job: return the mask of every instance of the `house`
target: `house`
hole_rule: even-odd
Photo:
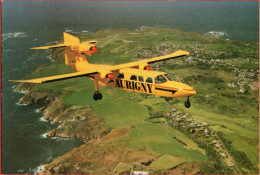
[[[172,107],[172,111],[175,112],[178,110],[174,108],[173,109]]]
[[[221,147],[221,143],[219,141],[217,144],[216,142],[216,147],[219,148]]]
[[[226,154],[224,153],[219,154],[224,158],[226,157]]]
[[[227,163],[229,167],[233,167],[234,165],[234,164],[231,158],[227,158],[226,161],[227,159]]]
[[[214,139],[211,143],[212,144],[216,144],[218,142]]]

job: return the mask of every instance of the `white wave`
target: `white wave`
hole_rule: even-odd
[[[56,124],[54,122],[44,119],[44,116],[38,119],[40,120],[38,121],[43,122],[51,122],[49,123],[53,125],[54,124]],[[40,110],[39,112],[41,112]]]
[[[54,61],[51,56],[51,55],[47,56],[47,57],[51,62],[55,62]]]
[[[147,26],[142,26],[137,29],[135,30],[137,31],[141,31],[146,28],[150,28]]]
[[[227,33],[220,31],[210,31],[206,33],[205,34],[205,35],[216,38],[221,38],[226,37],[229,35]]]
[[[84,30],[79,33],[88,33],[88,31],[84,31]]]
[[[2,34],[2,41],[4,41],[10,38],[18,38],[27,37],[26,33],[20,32],[16,32],[12,33],[8,33]]]
[[[21,169],[16,171],[19,173],[23,173],[25,171]]]
[[[46,137],[47,139],[47,133],[43,133],[45,134],[41,134],[40,137],[41,138],[45,139]]]
[[[71,138],[67,138],[55,137],[50,138],[57,141],[55,142],[67,140],[71,140]]]
[[[67,140],[73,140],[71,138],[67,138],[55,137],[49,137],[50,139],[55,140],[57,141],[55,142]],[[45,134],[41,134],[40,137],[40,138],[44,139],[48,138],[47,135],[49,133],[43,133]]]
[[[16,103],[16,105],[21,106],[27,106],[27,104],[21,104],[20,101]]]
[[[88,33],[88,31],[84,30],[79,32],[71,30],[72,29],[66,29],[65,32],[73,34],[81,34]]]
[[[35,109],[36,114],[37,113],[41,113],[42,112],[38,109]]]
[[[45,160],[48,162],[50,162],[52,159],[53,161],[53,157],[51,156]]]
[[[65,31],[65,32],[69,32],[73,33],[73,31],[68,29],[66,30]]]
[[[38,174],[45,169],[44,168],[45,165],[41,165],[39,166],[34,169],[33,170],[33,174]]]
[[[48,122],[48,120],[46,120],[45,121],[44,116],[40,118],[39,121],[42,122]]]
[[[18,91],[15,89],[15,85],[13,86],[12,87],[12,91],[18,93],[25,94],[29,92],[23,91]],[[18,103],[20,102],[16,102]],[[18,104],[18,105],[19,105],[20,104]]]

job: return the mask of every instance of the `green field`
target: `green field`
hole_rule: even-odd
[[[103,97],[102,101],[94,101],[92,97],[94,93],[94,85],[92,81],[86,78],[81,78],[36,86],[34,90],[41,90],[50,91],[65,104],[66,108],[73,111],[58,115],[63,125],[55,131],[59,133],[66,132],[67,135],[77,132],[84,136],[91,132],[94,138],[102,137],[106,134],[99,135],[98,128],[110,129],[110,134],[117,133],[112,137],[101,144],[107,145],[104,155],[112,158],[117,146],[119,150],[129,149],[137,150],[127,154],[125,169],[135,165],[137,169],[162,173],[167,170],[192,162],[210,162],[215,161],[208,157],[205,150],[199,147],[197,143],[188,136],[168,124],[166,120],[166,113],[171,111],[173,107],[191,115],[195,120],[210,123],[209,128],[218,134],[233,157],[243,173],[256,173],[259,169],[259,120],[258,116],[259,110],[258,87],[254,87],[254,83],[258,82],[258,43],[250,43],[231,41],[213,38],[199,34],[170,29],[146,28],[139,31],[133,31],[126,29],[104,30],[86,35],[79,36],[82,41],[93,39],[99,40],[98,49],[95,55],[89,58],[89,63],[118,64],[132,61],[138,58],[148,58],[163,55],[181,49],[191,52],[191,58],[178,58],[173,61],[164,62],[153,66],[163,71],[173,74],[176,81],[180,81],[194,87],[198,94],[191,98],[192,108],[186,109],[183,104],[186,98],[174,99],[168,99],[169,105],[164,98],[111,88],[100,87]],[[64,64],[64,59],[39,67],[29,78],[33,78],[74,72]],[[81,159],[74,158],[74,164],[89,165],[88,171],[82,167],[82,171],[65,170],[60,172],[89,173],[93,172],[108,173],[114,165],[102,172],[98,163],[91,159],[87,163]],[[153,160],[150,165],[143,166],[137,158],[129,159],[136,155],[138,150],[144,148],[150,150],[139,154]],[[70,121],[75,113],[85,116],[88,120]],[[64,52],[56,48],[52,53],[53,58],[62,57]],[[62,157],[57,161],[63,162],[66,168],[66,163],[76,152],[68,156]],[[202,173],[210,173],[209,168],[205,168]],[[91,147],[92,143],[85,145],[84,149]],[[88,112],[80,110],[88,106]],[[114,162],[118,163],[121,158],[115,158]],[[102,167],[108,167],[108,164],[103,164]],[[77,150],[82,152],[83,147]],[[233,83],[235,87],[229,87]],[[122,129],[128,131],[122,133]],[[90,123],[94,128],[89,127]],[[94,120],[98,117],[98,122]],[[55,165],[50,163],[50,167]]]

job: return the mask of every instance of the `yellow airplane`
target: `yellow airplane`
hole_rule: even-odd
[[[9,80],[11,81],[25,83],[46,83],[70,79],[80,77],[88,77],[94,81],[95,93],[93,96],[94,100],[102,100],[102,95],[99,91],[99,84],[104,86],[120,88],[121,89],[161,96],[166,97],[187,97],[187,101],[185,103],[185,107],[189,108],[191,105],[189,99],[189,97],[196,94],[196,91],[191,87],[183,83],[172,81],[171,77],[165,72],[152,71],[149,65],[150,64],[189,55],[189,52],[181,50],[176,51],[171,54],[133,62],[116,65],[112,65],[92,64],[88,62],[86,55],[93,55],[97,51],[97,47],[94,45],[98,42],[94,40],[84,42],[80,42],[79,38],[76,37],[64,32],[64,43],[55,45],[30,48],[33,49],[49,49],[61,47],[65,48],[65,63],[70,67],[77,71],[77,72],[59,75],[40,78],[27,80]]]

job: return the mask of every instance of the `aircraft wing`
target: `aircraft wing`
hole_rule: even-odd
[[[174,52],[171,54],[166,55],[152,58],[142,60],[138,61],[136,61],[128,63],[121,64],[119,65],[113,66],[113,70],[117,70],[125,68],[130,68],[137,67],[137,66],[150,64],[162,61],[176,58],[184,56],[188,56],[190,53],[186,51],[181,50],[177,50],[179,51]]]
[[[58,81],[70,79],[75,78],[81,77],[85,77],[99,73],[95,71],[84,71],[80,72],[76,72],[72,73],[64,74],[53,76],[46,77],[33,79],[27,80],[8,80],[13,82],[28,83],[35,83],[37,84],[46,83]]]
[[[162,61],[176,58],[184,56],[188,56],[189,54],[189,52],[181,50],[177,50],[179,51],[174,52],[171,54],[166,55],[158,57],[150,58],[151,59],[141,60],[143,61],[147,61],[145,62],[149,64],[158,62]]]
[[[70,46],[70,44],[58,44],[54,45],[46,46],[38,47],[34,47],[30,49],[48,49],[62,47]]]
[[[59,75],[46,77],[33,79],[27,80],[8,80],[10,81],[24,83],[38,83],[36,84],[46,83],[64,80],[81,77],[85,77],[96,74],[99,74],[104,71],[113,71],[122,69],[127,68],[133,68],[138,67],[142,65],[145,65],[161,61],[172,59],[180,57],[189,55],[189,52],[180,50],[177,51],[171,54],[166,55],[143,60],[126,63],[118,65],[112,66],[110,68],[98,69],[94,69],[86,71],[77,72]],[[51,46],[47,46],[45,47],[39,47],[43,49],[47,49],[49,48],[46,48]]]

